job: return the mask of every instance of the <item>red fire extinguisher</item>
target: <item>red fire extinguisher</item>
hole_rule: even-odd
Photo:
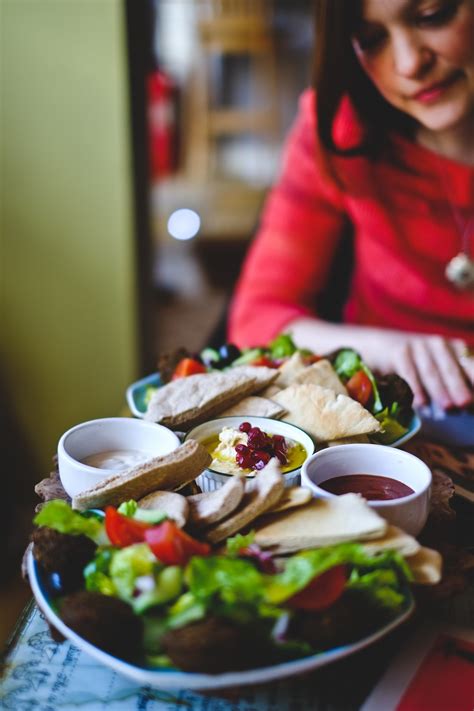
[[[148,76],[148,117],[150,144],[150,159],[152,179],[158,179],[174,172],[177,167],[177,87],[174,81],[162,71],[158,69]]]

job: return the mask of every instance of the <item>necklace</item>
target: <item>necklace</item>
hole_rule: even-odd
[[[443,186],[444,192],[452,214],[454,222],[461,237],[461,251],[457,254],[446,264],[445,271],[445,277],[452,285],[461,290],[474,289],[474,259],[471,255],[471,247],[474,242],[474,214],[467,221],[461,216],[460,212],[450,197],[449,185],[447,183],[447,177],[440,160],[438,159],[439,167],[438,176]]]

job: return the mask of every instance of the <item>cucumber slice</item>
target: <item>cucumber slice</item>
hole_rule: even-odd
[[[245,365],[250,363],[265,354],[265,349],[261,348],[252,348],[244,351],[237,359],[232,362],[232,367],[241,365]]]

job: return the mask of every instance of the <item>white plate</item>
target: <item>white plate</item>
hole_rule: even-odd
[[[44,587],[38,567],[30,550],[27,561],[29,581],[38,606],[52,625],[78,648],[106,666],[141,684],[149,685],[156,688],[214,689],[268,682],[314,670],[348,656],[370,645],[386,635],[405,621],[414,611],[414,602],[410,602],[406,610],[396,618],[376,632],[354,643],[300,659],[271,666],[244,671],[223,673],[214,675],[199,673],[192,673],[166,669],[162,670],[131,664],[112,656],[86,641],[64,624],[52,608],[48,594]]]

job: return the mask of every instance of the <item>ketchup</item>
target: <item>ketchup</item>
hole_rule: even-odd
[[[403,498],[414,493],[414,490],[399,480],[384,476],[357,473],[353,474],[335,477],[319,483],[319,487],[331,493],[339,495],[350,493],[359,493],[367,500],[371,501],[376,500],[389,500]]]

